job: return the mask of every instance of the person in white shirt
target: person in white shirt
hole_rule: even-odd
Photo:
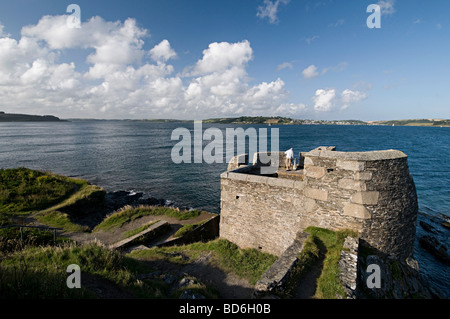
[[[285,152],[286,158],[285,162],[286,166],[286,170],[289,171],[290,171],[291,164],[294,157],[293,148],[291,148]]]

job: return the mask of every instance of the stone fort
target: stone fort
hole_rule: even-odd
[[[221,195],[220,236],[244,248],[253,248],[279,256],[293,244],[298,234],[303,232],[309,225],[333,230],[350,229],[358,233],[359,239],[381,253],[399,258],[405,258],[412,255],[415,236],[418,210],[417,196],[413,179],[410,174],[406,155],[402,151],[392,150],[365,152],[339,152],[333,147],[320,147],[311,151],[299,153],[298,157],[299,167],[294,171],[287,171],[284,167],[284,152],[274,153],[279,159],[267,164],[262,164],[260,152],[254,155],[253,164],[249,164],[248,154],[237,156],[229,164],[228,171],[221,174]],[[276,166],[276,173],[266,175],[261,173],[261,166]]]

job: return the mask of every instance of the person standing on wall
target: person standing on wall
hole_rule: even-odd
[[[285,162],[287,172],[288,171],[290,171],[291,164],[294,157],[293,148],[291,148],[285,152],[286,157]]]

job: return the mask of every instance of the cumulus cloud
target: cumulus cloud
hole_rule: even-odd
[[[302,112],[302,106],[286,103],[289,96],[281,79],[253,84],[247,72],[247,66],[253,58],[253,51],[249,41],[212,43],[204,50],[202,56],[196,63],[177,74],[169,61],[177,56],[169,41],[165,39],[148,51],[144,48],[146,38],[150,37],[148,31],[138,26],[134,19],[112,22],[96,17],[82,23],[80,28],[68,28],[66,16],[43,16],[37,24],[23,27],[19,41],[1,33],[0,38],[0,103],[6,111],[54,114],[62,117],[147,118],[165,117],[190,119],[241,114],[250,115],[272,114],[277,111]],[[64,52],[75,49],[82,61],[71,61]]]
[[[320,74],[316,71],[318,70],[316,66],[315,65],[311,65],[302,71],[302,75],[307,79],[313,78],[318,76]]]
[[[317,111],[324,112],[329,111],[333,108],[334,102],[336,98],[336,91],[333,89],[320,89],[315,92],[315,96],[313,97],[314,105],[314,109]]]
[[[344,110],[352,105],[362,101],[367,98],[367,94],[361,91],[346,89],[339,94],[335,89],[320,89],[315,92],[315,96],[313,97],[314,105],[314,110],[320,112],[328,112],[337,109]]]
[[[354,91],[347,89],[342,92],[341,97],[342,103],[341,110],[347,109],[351,104],[354,104],[366,99],[367,96],[366,93],[359,91]]]
[[[230,69],[234,67],[238,69],[241,69],[245,67],[249,61],[253,59],[253,51],[248,40],[235,43],[222,42],[220,43],[211,43],[207,49],[203,51],[203,57],[196,64],[190,74],[193,75],[198,75],[216,72],[222,72]]]
[[[287,4],[291,1],[289,0],[276,0],[272,2],[271,0],[264,0],[264,4],[263,5],[258,7],[257,12],[257,16],[261,18],[262,19],[267,18],[271,24],[274,24],[278,22],[278,12],[280,4]]]
[[[165,62],[172,58],[175,58],[177,55],[175,51],[171,48],[169,41],[165,39],[160,43],[157,45],[152,49],[151,49],[149,53],[154,61]]]

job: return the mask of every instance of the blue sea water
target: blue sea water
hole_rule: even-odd
[[[211,164],[174,164],[171,157],[172,148],[180,141],[171,139],[172,132],[178,127],[186,127],[193,133],[194,123],[162,123],[119,121],[75,121],[48,123],[0,123],[0,168],[27,167],[85,179],[110,191],[122,190],[143,192],[149,196],[171,200],[177,206],[185,206],[219,213],[220,201],[220,175],[227,167],[226,162]],[[420,215],[419,220],[425,218],[437,221],[434,225],[438,228],[439,222],[450,219],[450,128],[432,127],[344,126],[314,125],[296,126],[279,126],[251,125],[242,128],[279,128],[280,151],[293,147],[295,152],[308,151],[319,146],[336,146],[338,151],[366,151],[390,149],[400,150],[407,154],[410,171],[414,178],[418,194]],[[415,255],[424,276],[449,299],[450,297],[450,281],[449,268],[422,248],[416,239]],[[203,124],[203,129],[214,127],[222,130],[239,127],[235,125]],[[449,231],[442,228],[439,234],[449,248]],[[426,234],[418,222],[417,238]]]

